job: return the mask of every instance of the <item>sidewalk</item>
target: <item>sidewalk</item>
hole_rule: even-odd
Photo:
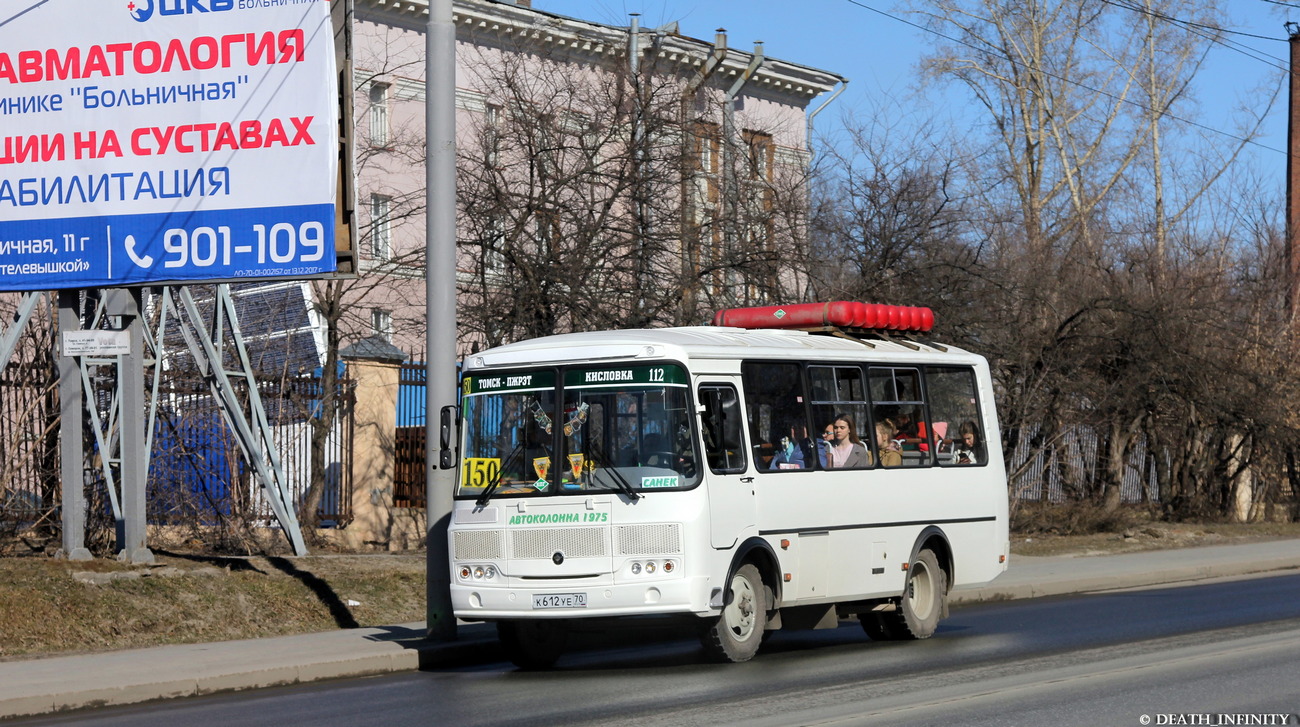
[[[0,662],[0,718],[27,716],[88,707],[127,704],[160,699],[428,668],[481,663],[500,657],[492,625],[461,625],[457,643],[432,645],[423,640],[423,623],[387,627],[343,630],[263,639],[159,647],[137,650]],[[1210,578],[1300,568],[1300,540],[1276,541],[1088,557],[1013,557],[1010,569],[989,586],[954,591],[952,604],[1038,597],[1119,588],[1193,581]]]

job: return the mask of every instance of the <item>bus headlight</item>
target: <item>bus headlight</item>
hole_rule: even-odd
[[[647,574],[651,574],[655,572],[657,568],[655,561],[648,561],[645,566],[645,570]]]
[[[484,565],[464,565],[459,567],[457,572],[461,580],[465,581],[494,580],[498,574],[498,569],[493,565],[488,564]]]
[[[636,575],[640,574],[642,570],[642,565],[638,562],[633,562],[630,569],[632,574]]]

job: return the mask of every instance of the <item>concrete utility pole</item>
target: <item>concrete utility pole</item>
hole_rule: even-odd
[[[119,447],[123,523],[118,541],[120,561],[136,564],[155,563],[154,555],[147,545],[146,503],[147,451],[145,447],[146,405],[144,390],[144,352],[142,319],[143,305],[142,288],[108,290],[106,312],[111,316],[117,316],[127,331],[129,352],[119,358],[118,369],[120,398]]]
[[[73,357],[63,355],[61,342],[55,341],[59,373],[60,426],[62,513],[62,550],[69,560],[89,560],[93,557],[85,545],[86,501],[85,492],[83,421],[85,407],[78,363]],[[78,331],[81,326],[80,293],[76,290],[59,290],[58,295],[58,331]]]
[[[1287,260],[1287,310],[1292,327],[1297,323],[1297,308],[1300,304],[1300,250],[1298,250],[1296,225],[1300,223],[1300,170],[1295,161],[1300,152],[1300,56],[1300,25],[1289,22],[1285,24],[1289,35],[1290,63],[1286,183],[1286,216],[1285,227]]]
[[[447,534],[452,509],[455,474],[455,421],[444,422],[443,409],[455,407],[457,347],[456,324],[456,276],[455,31],[452,15],[452,0],[431,0],[426,41],[426,322],[426,467],[427,637],[432,640],[451,641],[456,640],[456,623],[450,599],[450,567]]]

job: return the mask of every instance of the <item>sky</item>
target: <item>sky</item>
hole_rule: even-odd
[[[639,12],[641,26],[652,27],[678,20],[681,34],[711,42],[715,29],[726,28],[730,47],[749,51],[754,41],[763,40],[765,55],[835,73],[851,80],[844,92],[816,118],[817,131],[835,138],[843,113],[866,115],[876,108],[891,108],[898,114],[943,118],[956,109],[958,123],[967,99],[951,85],[945,92],[929,93],[930,105],[919,103],[919,60],[939,39],[907,23],[895,0],[532,0],[536,9],[613,25],[629,25],[629,13]],[[1231,145],[1233,138],[1217,131],[1234,132],[1233,111],[1245,103],[1254,105],[1283,83],[1289,53],[1284,21],[1300,21],[1300,0],[1225,0],[1229,44],[1214,45],[1194,90],[1197,107],[1182,116],[1202,126],[1196,132],[1206,139]],[[1265,120],[1264,134],[1245,156],[1268,180],[1284,180],[1287,96],[1284,88]],[[824,97],[815,99],[809,108],[816,108]]]

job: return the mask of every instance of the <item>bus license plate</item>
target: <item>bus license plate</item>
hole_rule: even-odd
[[[564,594],[535,594],[533,598],[533,609],[568,608],[585,608],[587,604],[586,593],[566,593]]]

